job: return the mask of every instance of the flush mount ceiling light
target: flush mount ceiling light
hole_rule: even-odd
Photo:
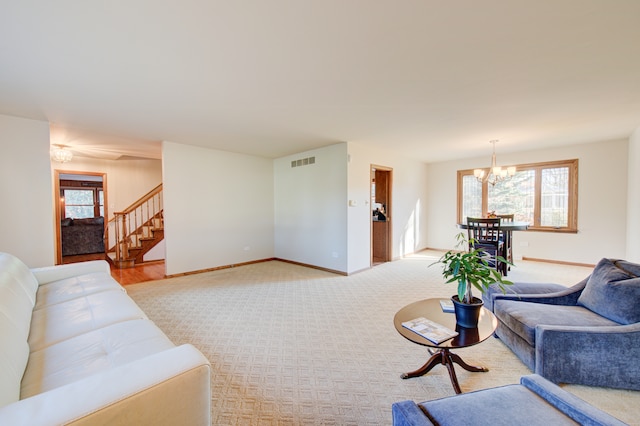
[[[73,153],[64,145],[55,145],[51,151],[51,156],[52,160],[61,163],[65,163],[71,161],[73,157]]]
[[[478,181],[483,183],[486,182],[492,185],[492,186],[499,182],[510,179],[516,172],[516,166],[511,166],[503,169],[502,167],[496,165],[495,145],[499,140],[491,140],[490,142],[493,146],[493,151],[491,163],[491,167],[488,169],[474,169],[474,175]]]

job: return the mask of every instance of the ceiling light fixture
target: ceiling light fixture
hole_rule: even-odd
[[[499,141],[497,140],[491,140],[490,142],[493,146],[493,151],[491,163],[488,173],[486,169],[474,169],[474,175],[479,182],[487,182],[493,186],[497,183],[503,181],[510,179],[516,172],[516,166],[511,166],[504,169],[496,164],[495,144]]]
[[[51,152],[51,156],[52,160],[61,163],[65,163],[71,161],[73,157],[73,153],[63,145],[55,145]]]

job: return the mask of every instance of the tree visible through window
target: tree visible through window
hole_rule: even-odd
[[[540,226],[564,227],[568,227],[568,216],[567,214],[569,202],[569,172],[568,167],[557,167],[559,168],[545,169],[542,170],[541,195],[541,215]]]
[[[473,174],[473,170],[458,170],[458,222],[464,222],[469,217],[484,217],[489,211],[494,211],[498,214],[514,214],[514,220],[530,222],[530,229],[577,232],[577,181],[578,159],[555,162],[518,165],[516,174],[510,179],[493,185],[478,182]]]
[[[104,195],[102,189],[63,189],[63,195],[65,203],[65,217],[77,219],[82,218],[91,218],[104,215]]]

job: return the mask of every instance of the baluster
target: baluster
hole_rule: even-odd
[[[121,259],[120,235],[119,224],[120,220],[120,216],[118,213],[114,213],[114,219],[115,247],[115,251],[116,261],[122,260]]]
[[[129,248],[130,240],[128,230],[127,219],[127,215],[123,215],[122,219],[123,227],[123,231],[125,234],[122,241],[123,243],[123,259],[128,259],[129,255]]]

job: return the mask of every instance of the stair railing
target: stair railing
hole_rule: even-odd
[[[162,219],[163,209],[163,203],[162,184],[160,184],[124,210],[120,212],[115,212],[113,218],[108,221],[107,227],[105,233],[105,243],[108,252],[115,253],[115,259],[112,259],[117,262],[126,260],[130,258],[129,253],[131,247],[138,244],[137,240],[146,226],[155,226],[155,221]]]

